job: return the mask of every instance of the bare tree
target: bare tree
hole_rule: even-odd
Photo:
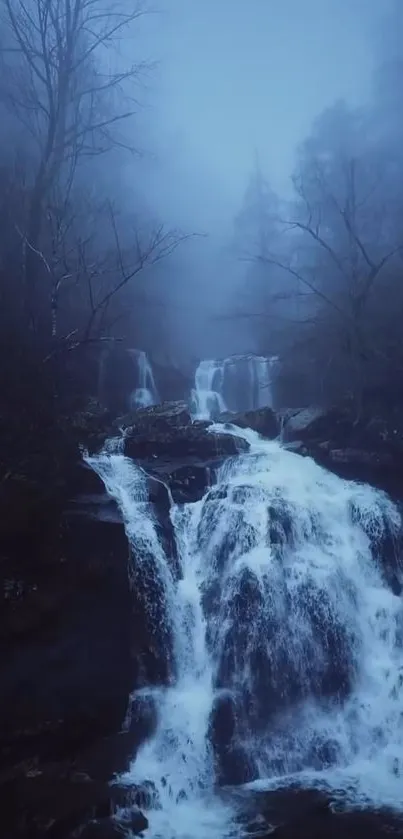
[[[307,316],[300,319],[311,327],[310,335],[321,333],[321,342],[327,341],[328,359],[322,356],[323,368],[327,370],[339,356],[344,356],[348,365],[350,385],[359,403],[365,382],[365,372],[371,362],[375,363],[385,356],[385,348],[377,343],[374,322],[378,297],[382,292],[380,282],[398,254],[403,253],[403,243],[391,240],[388,207],[382,197],[382,184],[378,173],[368,182],[365,160],[342,156],[337,162],[337,173],[317,156],[305,161],[294,180],[297,203],[296,216],[283,220],[289,232],[289,251],[286,257],[273,254],[263,256],[264,262],[276,266],[295,278],[299,285],[299,294],[305,297],[305,311]]]
[[[109,202],[107,208],[113,238],[110,246],[105,253],[98,255],[97,239],[84,238],[79,235],[72,249],[74,264],[70,269],[68,253],[63,261],[64,274],[59,272],[59,279],[54,275],[53,283],[52,316],[52,333],[57,342],[51,354],[74,350],[92,343],[111,339],[110,333],[116,321],[116,316],[113,312],[113,304],[118,295],[143,271],[157,264],[174,253],[178,246],[195,234],[184,234],[174,229],[165,229],[162,224],[149,227],[143,225],[143,230],[138,223],[132,233],[134,244],[128,247],[123,247],[118,228],[117,214]],[[79,324],[64,334],[59,333],[57,322],[60,299],[65,283],[70,283],[71,279],[84,298],[80,303],[81,318]]]
[[[122,0],[106,6],[102,0],[1,0],[3,8],[2,100],[34,138],[35,149],[25,227],[22,233],[24,248],[23,272],[28,319],[32,329],[36,329],[35,301],[39,276],[44,271],[48,274],[41,245],[41,238],[51,196],[57,184],[64,206],[68,204],[78,164],[82,158],[102,154],[119,145],[132,148],[120,134],[119,127],[135,113],[137,105],[134,97],[135,83],[147,67],[141,62],[124,67],[119,54],[119,45],[122,38],[147,10],[141,2],[128,4]]]

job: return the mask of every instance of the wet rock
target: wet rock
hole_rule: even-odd
[[[113,429],[114,413],[104,408],[95,400],[89,400],[87,407],[82,410],[75,413],[66,422],[69,432],[72,436],[78,445],[82,445],[91,452],[98,451],[102,446],[106,438],[110,436]]]
[[[157,531],[159,539],[169,563],[174,579],[177,580],[181,578],[181,570],[174,530],[170,516],[170,512],[173,499],[166,482],[159,478],[149,474],[147,481],[149,495],[149,499],[156,524]]]
[[[131,831],[136,835],[143,833],[148,827],[149,823],[146,817],[139,808],[133,806],[127,819],[124,824],[128,826]]]
[[[403,587],[403,534],[402,527],[396,522],[391,522],[386,515],[380,515],[376,522],[372,517],[364,514],[352,504],[351,511],[351,516],[354,523],[358,523],[370,539],[372,550],[375,556],[380,559],[385,580],[393,592],[398,596],[402,593]],[[398,508],[401,518],[403,513],[403,506],[400,502]]]
[[[315,408],[298,411],[285,418],[283,426],[283,439],[286,445],[292,444],[302,454],[312,456],[319,463],[343,478],[366,482],[386,491],[398,498],[403,498],[403,425],[399,414],[375,415],[371,413],[358,416],[350,404],[327,409]]]
[[[190,503],[200,500],[204,495],[211,483],[211,468],[208,463],[203,465],[189,464],[185,464],[174,469],[168,473],[168,479],[171,492],[175,503]]]
[[[130,568],[132,607],[132,624],[129,636],[132,642],[132,655],[137,665],[134,685],[169,685],[175,676],[174,633],[173,620],[167,596],[165,578],[152,551],[146,547],[137,554],[135,550],[131,551]]]
[[[283,415],[283,437],[285,441],[298,440],[302,441],[310,434],[310,430],[321,420],[326,421],[327,410],[317,406],[313,406],[297,411],[291,411]]]
[[[209,738],[212,744],[214,752],[217,783],[221,786],[243,784],[257,777],[253,761],[239,741],[239,732],[237,722],[238,709],[236,699],[231,693],[223,691],[215,699],[211,714],[209,728]]]
[[[124,725],[124,729],[132,745],[132,757],[134,757],[133,751],[137,750],[137,748],[154,734],[157,724],[158,715],[156,699],[151,694],[137,694],[131,698]]]
[[[132,784],[114,783],[112,786],[112,796],[114,804],[118,807],[128,811],[134,808],[145,810],[160,809],[161,805],[158,791],[154,781],[146,780],[139,784]]]
[[[321,588],[317,588],[311,584],[299,586],[298,597],[298,603],[293,604],[301,616],[301,622],[309,621],[311,632],[311,637],[308,642],[312,648],[312,660],[315,647],[316,639],[319,639],[319,646],[321,653],[320,660],[316,662],[314,660],[305,662],[306,673],[305,682],[314,696],[333,699],[342,702],[349,694],[356,674],[351,651],[357,648],[359,640],[355,635],[352,627],[346,626],[342,610],[339,614],[337,608],[328,593]],[[353,604],[355,592],[351,590],[350,595]]]
[[[179,400],[164,402],[158,405],[139,409],[132,413],[120,418],[115,421],[115,426],[124,428],[126,432],[130,435],[136,430],[139,434],[149,431],[166,429],[167,430],[186,426],[192,424],[192,419],[187,402]]]
[[[213,745],[216,750],[229,746],[235,734],[236,728],[236,704],[233,696],[229,693],[224,692],[215,698],[211,713],[209,728],[209,736]]]
[[[370,414],[358,418],[349,405],[326,410],[317,408],[296,412],[285,421],[283,435],[287,447],[302,455],[313,457],[318,463],[344,479],[364,482],[389,493],[401,509],[403,496],[403,426],[400,415],[390,414],[384,417]],[[385,518],[377,528],[370,519],[360,521],[360,526],[368,533],[374,552],[381,561],[385,580],[395,594],[399,595],[403,589],[402,528],[392,526]],[[357,511],[352,510],[353,521],[357,515]]]
[[[168,487],[175,503],[186,503],[199,500],[214,480],[216,471],[227,457],[249,449],[248,443],[227,433],[211,433],[208,422],[192,421],[187,403],[168,403],[157,407],[139,410],[129,419],[134,422],[124,429],[124,450],[126,455],[134,459],[152,477],[149,485],[150,499],[154,503],[158,518],[160,508],[163,521],[167,522],[166,514],[167,502],[161,490],[156,487],[153,481],[160,481]]]
[[[285,586],[281,564],[278,569],[272,568],[271,576],[262,581],[248,568],[239,573],[236,586],[223,593],[215,620],[216,634],[210,641],[217,656],[216,687],[237,693],[237,717],[241,731],[266,731],[280,710],[285,711],[308,696],[313,696],[325,701],[342,703],[349,694],[355,675],[352,652],[358,642],[350,628],[345,626],[343,612],[324,590],[302,579],[291,594]],[[284,624],[291,613],[293,625],[288,634],[284,630]],[[302,650],[297,625],[304,633]],[[350,593],[354,603],[354,592]]]
[[[257,768],[243,746],[234,744],[226,748],[220,753],[217,762],[217,781],[220,786],[236,786],[251,782],[258,777],[258,773]]]
[[[336,765],[340,757],[340,744],[336,741],[331,739],[321,738],[319,736],[312,742],[310,751],[307,757],[307,761],[309,766],[318,771],[329,768]]]
[[[160,809],[160,803],[158,791],[154,782],[146,780],[137,788],[134,801],[137,806],[141,809]]]
[[[228,434],[222,433],[212,433],[208,431],[208,423],[199,421],[191,422],[187,407],[180,407],[180,403],[177,407],[166,406],[164,414],[162,407],[157,413],[155,409],[144,409],[136,413],[135,423],[125,430],[124,450],[125,454],[134,459],[143,462],[158,459],[167,462],[177,461],[178,465],[191,459],[196,465],[201,464],[205,461],[237,453],[241,450],[248,450],[248,444]]]
[[[238,800],[241,812],[239,819],[244,825],[252,827],[258,817],[258,828],[265,822],[267,826],[267,832],[262,834],[259,829],[256,835],[278,837],[278,839],[339,839],[342,835],[349,839],[385,839],[389,836],[403,836],[403,820],[400,814],[381,809],[347,809],[340,798],[319,790],[290,787],[267,792],[240,791]]]
[[[280,426],[278,418],[274,410],[269,407],[249,411],[242,413],[233,414],[227,413],[222,414],[218,417],[219,422],[230,423],[242,428],[248,428],[254,430],[262,436],[268,439],[275,439],[279,434],[280,430]]]
[[[252,815],[248,818],[239,818],[239,820],[242,824],[244,837],[252,837],[266,839],[273,831],[272,827],[261,814],[257,814],[253,819]]]

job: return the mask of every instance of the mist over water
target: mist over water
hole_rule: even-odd
[[[121,508],[138,569],[145,560],[162,585],[166,620],[175,638],[170,686],[141,691],[156,705],[157,730],[141,747],[124,782],[129,783],[155,782],[162,809],[149,811],[152,836],[200,837],[233,835],[235,813],[217,795],[216,778],[225,749],[252,771],[255,789],[297,783],[324,787],[354,806],[371,803],[401,808],[401,774],[403,770],[402,671],[403,616],[401,598],[393,593],[386,580],[382,555],[398,534],[401,516],[386,495],[368,486],[346,482],[320,468],[313,461],[284,450],[278,442],[264,442],[255,432],[232,430],[249,441],[251,451],[228,460],[221,469],[216,482],[199,502],[172,507],[171,514],[180,557],[181,578],[175,583],[157,538],[152,513],[145,501],[143,479],[137,467],[120,455],[101,454],[88,460]],[[214,731],[214,710],[223,699],[233,722],[231,743],[221,744]],[[229,426],[213,426],[215,431],[228,430]],[[154,609],[151,587],[149,609]]]

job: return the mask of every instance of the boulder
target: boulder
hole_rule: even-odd
[[[196,464],[201,464],[206,461],[248,450],[248,444],[229,434],[221,433],[213,433],[208,430],[209,423],[200,421],[192,422],[187,404],[178,402],[144,409],[137,412],[130,425],[124,427],[124,454],[143,463],[147,461],[150,465],[158,459],[159,464],[175,461],[177,465],[191,461]]]
[[[186,401],[179,400],[164,402],[158,405],[142,408],[134,412],[129,413],[115,420],[114,425],[117,429],[122,428],[130,434],[133,433],[143,434],[149,431],[150,433],[154,430],[168,430],[192,424],[192,420],[188,405]]]
[[[153,476],[164,480],[166,487],[169,491],[173,502],[178,504],[195,502],[201,499],[205,494],[207,490],[214,482],[217,471],[225,461],[225,457],[220,457],[201,463],[196,464],[189,461],[182,462],[174,461],[170,463],[155,463],[152,467],[152,472]]]
[[[117,813],[123,810],[127,813],[134,808],[141,810],[160,810],[162,807],[158,791],[156,785],[151,780],[146,780],[139,784],[134,784],[130,782],[126,784],[118,782],[112,784],[112,794],[113,800]]]
[[[220,786],[244,784],[254,779],[258,776],[257,770],[251,757],[240,743],[239,734],[237,728],[237,716],[238,712],[234,695],[230,692],[223,691],[218,693],[213,705],[210,718],[208,735],[214,750],[216,780]]]
[[[138,835],[143,833],[148,827],[148,820],[141,810],[136,806],[132,806],[124,815],[122,819],[122,825],[131,832],[130,834]]]
[[[299,410],[283,412],[283,439],[288,442],[294,440],[304,440],[306,436],[310,434],[310,430],[321,420],[325,421],[327,414],[326,410],[318,406],[313,406]]]
[[[386,417],[370,415],[363,415],[359,419],[349,405],[327,409],[313,408],[295,412],[284,419],[282,436],[285,445],[298,453],[311,456],[319,463],[343,478],[366,482],[386,491],[396,498],[403,498],[403,423],[399,417],[390,415]]]
[[[249,428],[255,431],[267,439],[274,439],[280,434],[280,426],[278,418],[274,410],[268,406],[257,410],[253,410],[237,414],[224,413],[219,416],[219,422],[230,423],[241,428]]]
[[[179,466],[168,473],[167,477],[172,495],[173,500],[177,503],[186,503],[200,500],[204,495],[207,489],[211,484],[213,467],[208,465],[185,464]]]
[[[233,694],[230,692],[221,691],[216,697],[213,704],[210,716],[209,729],[209,736],[215,749],[219,751],[224,748],[227,748],[231,743],[236,732],[236,720],[237,712],[236,705]]]
[[[236,786],[245,784],[257,779],[259,776],[259,771],[253,760],[244,747],[238,744],[234,744],[222,750],[216,763],[217,782],[219,786]]]
[[[124,453],[135,460],[151,476],[150,491],[150,500],[154,501],[157,517],[161,515],[169,530],[167,515],[167,500],[163,498],[163,492],[153,481],[162,482],[171,494],[172,500],[176,503],[192,502],[202,498],[207,488],[213,482],[215,472],[227,457],[249,449],[249,444],[244,440],[235,437],[229,433],[213,432],[209,430],[210,422],[192,421],[187,403],[181,402],[174,402],[140,410],[120,421],[120,425],[124,438]]]

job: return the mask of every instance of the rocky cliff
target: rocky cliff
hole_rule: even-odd
[[[105,784],[113,774],[126,768],[140,741],[154,726],[153,709],[146,703],[129,704],[132,690],[143,683],[163,683],[165,678],[144,614],[140,588],[134,591],[129,579],[129,548],[120,514],[106,493],[102,482],[82,459],[83,448],[96,453],[111,436],[120,440],[120,451],[137,462],[147,475],[148,498],[154,510],[160,537],[175,569],[176,547],[169,515],[172,500],[179,503],[200,499],[225,459],[248,449],[248,443],[224,431],[213,433],[206,422],[192,422],[186,403],[178,402],[146,409],[116,420],[105,411],[92,410],[34,434],[24,443],[23,429],[12,427],[3,419],[3,439],[10,441],[3,451],[3,472],[0,486],[1,580],[3,601],[0,616],[0,784],[8,800],[4,818],[11,823],[9,835],[63,838],[94,816],[112,832],[108,819],[115,805]],[[271,409],[221,417],[221,421],[254,429],[270,440],[280,434],[285,445],[304,456],[311,456],[343,477],[369,481],[403,499],[403,432],[396,418],[356,420],[345,408],[326,411],[315,409],[276,417]],[[393,586],[398,587],[396,545],[383,545],[386,567]],[[16,819],[15,796],[19,796],[19,815]]]

